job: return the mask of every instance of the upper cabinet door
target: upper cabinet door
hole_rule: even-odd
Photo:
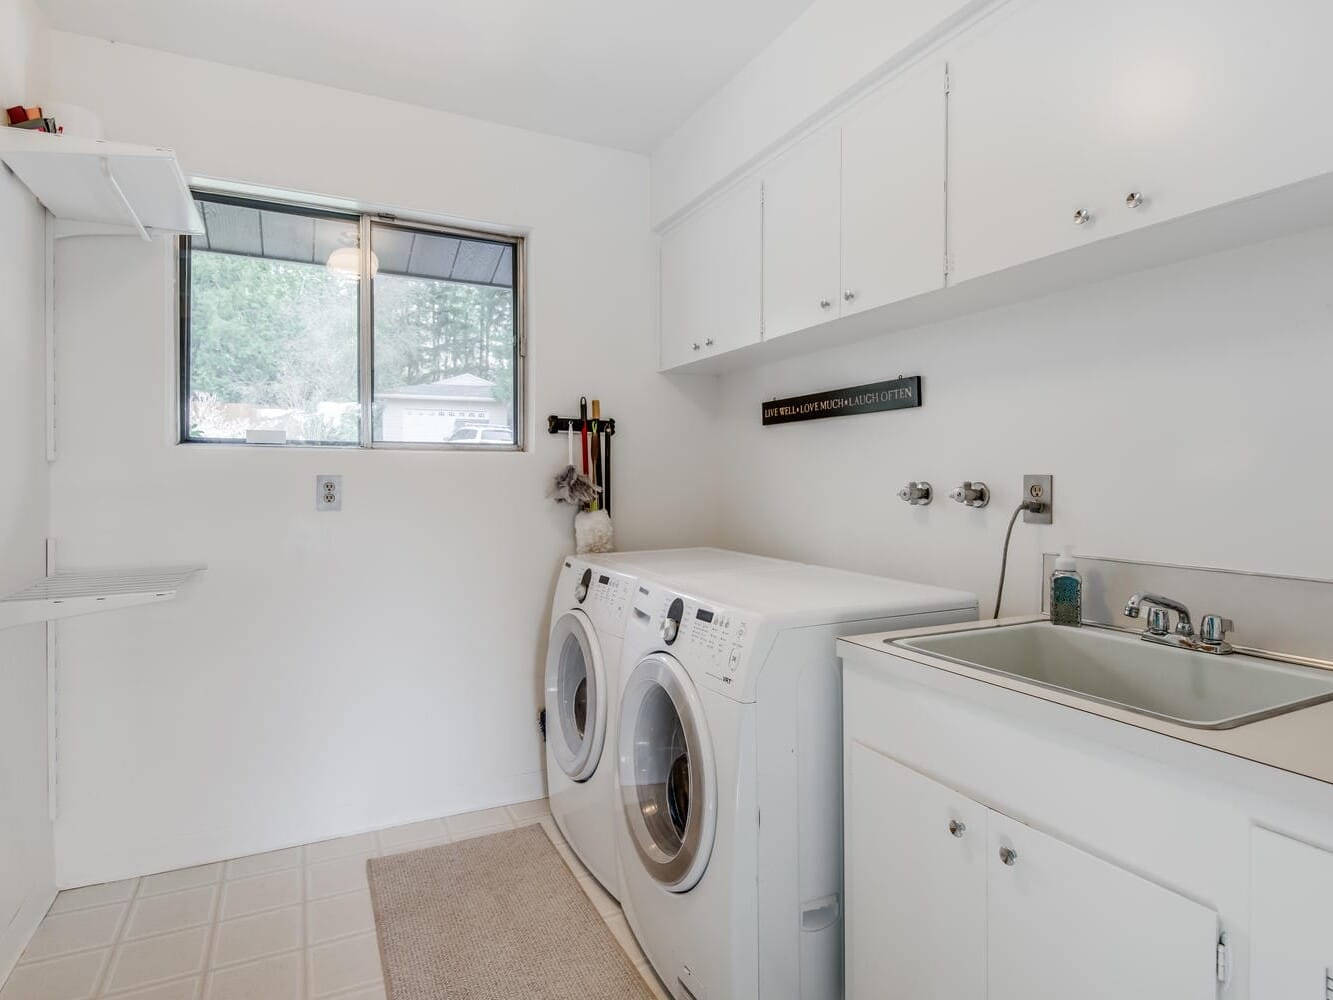
[[[1115,208],[1126,229],[1226,203],[1333,171],[1333,129],[1326,127],[1333,104],[1333,76],[1328,67],[1328,43],[1333,34],[1333,3],[1304,0],[1275,0],[1263,3],[1204,0],[1127,0],[1099,13],[1104,27],[1117,41],[1110,92],[1114,110],[1108,140],[1116,167]]]
[[[943,62],[929,60],[890,82],[855,108],[842,125],[842,315],[848,315],[938,289],[944,286],[946,142],[946,71]]]
[[[1216,970],[1219,923],[1216,911],[993,811],[989,816],[988,957],[988,1000],[1125,1000],[1136,996],[1177,1000],[1217,1000]]]
[[[1333,853],[1257,828],[1252,839],[1251,996],[1259,1000],[1270,997],[1297,1000],[1323,1000],[1323,991],[1333,987]]]
[[[1113,113],[1107,91],[1115,49],[1123,40],[1114,28],[1122,13],[1096,0],[1012,0],[968,32],[950,52],[948,226],[954,280],[964,280],[1083,245],[1105,232],[1115,203],[1109,125]]]
[[[661,241],[660,278],[661,368],[665,370],[758,342],[761,336],[762,309],[762,189],[758,179],[750,179],[718,198],[667,232]]]
[[[763,275],[763,314],[765,339],[773,339],[838,317],[840,265],[840,133],[832,126],[809,137],[780,157],[764,172]]]
[[[915,1000],[955,1000],[985,996],[986,808],[861,744],[852,743],[846,777],[846,995],[849,1000],[896,998]]]

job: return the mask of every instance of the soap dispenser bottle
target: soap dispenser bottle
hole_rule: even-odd
[[[1080,627],[1082,623],[1082,581],[1070,546],[1065,546],[1062,554],[1056,559],[1050,581],[1050,614],[1054,625]]]

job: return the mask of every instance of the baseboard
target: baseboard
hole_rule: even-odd
[[[33,894],[24,903],[8,926],[0,934],[0,988],[5,983],[56,897],[56,889],[50,888]]]

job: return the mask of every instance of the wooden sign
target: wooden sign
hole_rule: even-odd
[[[762,402],[762,422],[765,426],[831,417],[919,407],[922,403],[920,376],[911,376],[875,383]]]

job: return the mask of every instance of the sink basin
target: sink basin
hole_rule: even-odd
[[[1217,655],[1147,643],[1134,635],[1106,629],[1061,627],[1042,622],[886,641],[964,665],[996,673],[1190,727],[1205,729],[1228,729],[1333,699],[1333,671],[1295,665],[1241,654]]]

